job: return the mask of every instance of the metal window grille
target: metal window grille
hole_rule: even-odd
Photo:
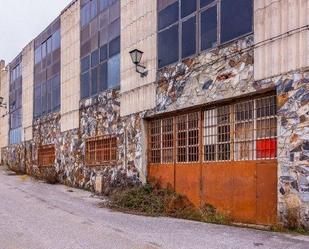
[[[176,126],[177,138],[176,136],[177,141],[176,145],[177,145],[176,155],[177,161],[182,163],[187,162],[198,162],[199,160],[199,112],[192,113],[183,115],[176,117]]]
[[[173,118],[167,118],[165,119],[155,120],[151,122],[150,127],[150,144],[151,150],[150,157],[152,162],[155,163],[169,163],[173,162],[174,146],[174,137]]]
[[[277,129],[276,106],[276,96],[268,96],[250,100],[241,101],[234,104],[224,106],[204,111],[204,161],[236,161],[251,160],[272,159],[276,159]]]
[[[95,138],[89,139],[86,142],[86,163],[89,165],[100,165],[115,162],[117,158],[117,138],[115,137],[99,137]]]
[[[150,163],[159,164],[178,162],[176,163],[197,162],[201,160],[205,162],[234,161],[277,159],[277,137],[276,96],[264,96],[257,98],[253,98],[249,100],[242,100],[235,103],[206,109],[200,111],[162,119],[151,120],[149,130],[150,142],[149,147],[150,155]]]
[[[38,150],[38,162],[39,166],[51,166],[54,164],[55,160],[55,146],[53,145],[50,145],[46,146],[41,146]]]
[[[149,130],[150,132],[150,159],[151,163],[173,163],[175,158],[177,162],[181,163],[192,162],[199,162],[199,136],[200,128],[199,130],[200,112],[185,114],[179,116],[156,120],[151,121]]]

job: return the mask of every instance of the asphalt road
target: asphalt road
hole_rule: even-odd
[[[309,249],[309,236],[274,233],[249,229],[207,224],[168,218],[151,218],[125,214],[97,207],[101,200],[92,197],[90,192],[73,189],[60,185],[50,185],[37,181],[25,176],[15,176],[9,175],[0,167],[0,249],[110,249],[114,248],[125,249],[155,249],[159,248],[174,249],[189,249],[193,248],[214,249],[252,249],[276,248],[285,249],[293,248]]]

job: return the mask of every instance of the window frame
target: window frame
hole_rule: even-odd
[[[159,117],[150,119],[148,129],[148,164],[152,165],[187,164],[203,163],[208,164],[227,162],[238,163],[248,161],[256,161],[278,160],[278,137],[277,124],[278,118],[276,97],[276,93],[272,91],[270,92],[256,95],[252,97],[241,97],[233,100],[222,102],[218,104],[209,104],[169,116],[160,115]],[[178,159],[178,139],[177,118],[198,113],[198,126],[195,138],[198,140],[198,144],[194,144],[193,147],[198,149],[191,159],[181,160]],[[163,122],[168,119],[172,119],[173,125],[173,147],[163,148]],[[250,119],[236,120],[236,106],[240,104],[245,104],[251,101],[253,102],[252,109],[252,115]],[[236,124],[247,123],[252,121],[252,126],[249,130],[253,136],[251,137],[245,135],[245,139],[241,140],[236,137],[238,133],[236,129]],[[264,111],[266,115],[260,118],[257,117],[258,108],[256,106],[258,101],[265,101]],[[169,161],[163,161],[164,149],[168,149],[172,151],[173,155],[173,159]],[[243,150],[235,147],[242,144],[249,145],[248,149],[243,152],[249,154],[245,156],[240,156]],[[266,126],[257,126],[258,120],[267,120]],[[227,151],[219,152],[220,145],[228,145]],[[186,155],[190,149],[190,145],[186,141]],[[215,147],[209,149],[210,153],[206,152],[206,145]],[[262,137],[258,138],[258,131],[264,131]],[[206,112],[213,110],[213,114],[206,116]],[[209,117],[215,117],[214,122],[209,122]],[[185,131],[187,135],[186,140],[188,142],[188,136],[189,126]],[[228,129],[223,128],[220,133],[218,127],[229,127]],[[227,113],[225,115],[219,115],[218,108],[221,108],[221,114]],[[262,141],[259,148],[257,144]],[[218,118],[222,117],[222,123]],[[192,118],[186,120],[192,122]],[[257,156],[258,152],[263,156]],[[228,119],[224,119],[227,114]],[[206,123],[206,118],[208,121],[208,126]],[[267,113],[269,109],[269,116]]]
[[[38,167],[42,168],[43,167],[50,167],[54,165],[55,164],[56,156],[56,149],[54,144],[51,144],[47,145],[43,145],[39,146],[37,151],[38,155],[37,159],[38,165]]]
[[[179,2],[178,19],[177,21],[171,24],[160,30],[159,29],[159,20],[158,18],[157,25],[157,45],[158,43],[157,50],[157,67],[159,71],[167,67],[175,65],[187,59],[196,57],[201,54],[206,52],[206,53],[216,49],[221,48],[242,38],[250,35],[254,33],[254,14],[252,17],[252,31],[242,35],[238,36],[231,40],[221,43],[221,0],[214,0],[213,2],[201,7],[201,0],[196,0],[196,10],[190,14],[182,18],[181,15],[181,6],[182,0],[176,0],[176,1],[166,6],[164,9],[173,4],[177,1]],[[170,28],[178,23],[178,60],[172,63],[170,63],[161,67],[159,65],[159,33],[160,33]],[[206,49],[202,50],[201,41],[201,14],[214,6],[217,6],[217,42],[216,46]],[[196,16],[196,50],[194,54],[182,58],[182,27],[183,23],[194,16]],[[158,17],[159,18],[159,3],[157,1],[157,9],[156,9]],[[254,11],[254,0],[252,0],[252,7]]]
[[[120,8],[120,0],[106,1],[109,3],[101,10],[101,0],[91,0],[81,6],[80,11],[88,4],[92,1],[97,1],[97,12],[95,16],[86,24],[82,26],[82,19],[80,22],[81,34],[87,29],[91,27],[91,21],[98,18],[98,29],[92,34],[91,29],[88,34],[80,45],[80,50],[87,43],[91,41],[92,37],[97,36],[97,43],[98,45],[94,48],[90,47],[86,53],[81,53],[80,60],[80,64],[85,58],[89,56],[90,64],[89,69],[80,72],[81,78],[88,73],[89,77],[88,88],[88,94],[85,92],[83,92],[84,86],[80,81],[81,89],[80,96],[80,100],[84,100],[90,98],[94,98],[103,92],[120,88],[120,79],[117,84],[111,87],[108,78],[110,74],[109,64],[110,60],[116,57],[120,57],[121,49],[121,27],[119,27],[119,35],[112,38],[109,35],[109,30],[115,22],[119,22],[120,26],[121,10],[119,9],[120,16],[115,19],[110,20],[110,14],[111,8],[118,4]],[[92,72],[95,67],[97,70],[97,83],[96,81],[97,88],[94,94],[92,87]],[[91,59],[91,55],[98,50],[98,64],[94,67],[92,66]],[[119,51],[111,56],[110,51],[112,41],[113,42],[118,45],[119,43]],[[106,66],[106,82],[101,82],[101,67]],[[105,25],[101,27],[100,22],[100,18],[102,13],[107,12],[107,17]],[[101,32],[106,30],[107,34],[106,40],[103,42],[101,42]],[[103,60],[101,60],[101,54],[105,46],[106,52],[106,58]],[[120,78],[120,74],[121,66],[119,63],[119,80]]]
[[[118,158],[118,146],[117,148],[118,141],[118,137],[115,135],[101,135],[103,136],[99,136],[88,138],[86,139],[85,144],[85,152],[84,163],[88,166],[105,166],[116,165]],[[102,153],[103,151],[103,156],[101,161],[98,160],[98,149]],[[99,149],[97,147],[100,142],[104,145],[108,144],[110,146],[106,147],[103,147]],[[105,152],[108,151],[108,156],[109,156],[108,160],[104,160],[104,152]],[[94,153],[94,158],[92,161],[91,158],[91,153]],[[88,148],[92,146],[90,145],[94,145],[94,149],[89,150],[91,149]]]
[[[14,67],[10,69],[9,77],[10,75],[9,84],[9,101],[8,105],[9,119],[9,144],[19,144],[22,140],[22,91],[23,87],[22,66],[22,60],[21,56],[16,59]]]
[[[33,120],[55,112],[59,111],[61,106],[61,26],[55,29],[50,28],[55,24],[51,24],[47,29],[36,38],[37,42],[35,46],[34,59],[34,73],[33,96]],[[36,57],[39,53],[40,50],[40,60],[36,61]],[[50,46],[48,51],[48,43]],[[43,53],[46,55],[43,57]],[[57,105],[53,104],[56,103]]]

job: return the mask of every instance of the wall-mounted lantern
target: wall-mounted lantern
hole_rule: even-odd
[[[145,66],[140,65],[140,62],[142,58],[143,54],[143,52],[137,49],[135,49],[129,52],[131,57],[132,62],[136,65],[136,72],[140,74],[142,78],[148,75],[148,71]]]

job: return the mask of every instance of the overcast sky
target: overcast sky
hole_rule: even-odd
[[[0,0],[0,59],[4,59],[8,64],[25,46],[50,24],[71,1],[72,0]]]

